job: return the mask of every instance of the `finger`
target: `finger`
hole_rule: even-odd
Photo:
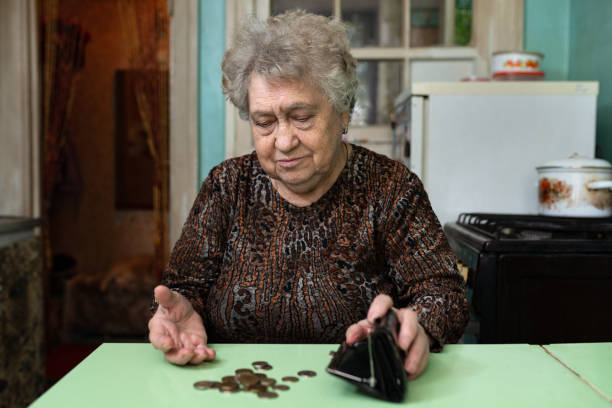
[[[204,330],[204,327],[201,327],[202,331],[201,333],[193,333],[188,335],[190,340],[193,345],[194,348],[201,348],[203,347],[208,348],[208,346],[206,343],[208,336],[206,336],[206,330]]]
[[[172,349],[178,349],[183,348],[183,344],[179,330],[176,324],[156,312],[156,315],[150,320],[150,329],[153,333],[154,337],[160,334],[167,337],[159,342],[160,349],[162,349],[166,352]]]
[[[194,350],[190,349],[182,348],[177,349],[173,349],[165,353],[166,360],[174,364],[179,365],[184,365],[192,359],[194,354]]]
[[[201,345],[196,348],[196,353],[200,353],[204,356],[204,360],[211,360],[215,358],[216,354],[215,350],[205,345]]]
[[[387,312],[393,305],[393,301],[390,296],[384,294],[380,294],[373,300],[368,311],[367,320],[372,323],[373,323],[375,319],[384,316]]]
[[[418,334],[408,352],[404,367],[408,375],[407,379],[411,380],[416,379],[423,371],[427,363],[429,355],[429,341],[423,328],[419,326]]]
[[[417,315],[414,311],[407,309],[400,309],[396,314],[398,318],[400,324],[400,328],[397,341],[399,347],[405,351],[409,349],[413,341],[417,335],[419,325]]]
[[[207,337],[202,327],[202,331],[195,332],[187,331],[180,333],[180,340],[182,347],[195,349],[202,346],[207,346]]]
[[[201,344],[201,345],[197,346],[194,351],[194,355],[189,362],[191,364],[199,364],[204,361],[214,359],[215,355],[215,351],[213,349]]]
[[[181,295],[171,290],[167,287],[163,285],[158,285],[154,290],[154,295],[155,299],[159,305],[163,307],[168,309],[174,306],[179,302],[182,297]]]
[[[171,337],[164,334],[151,332],[149,335],[149,339],[154,348],[162,351],[166,352],[176,347],[175,343]]]
[[[207,360],[211,360],[215,358],[216,356],[216,352],[214,349],[207,347],[206,350]]]
[[[165,352],[177,346],[177,342],[174,340],[172,335],[158,317],[154,316],[149,322],[149,340],[154,348],[161,350]]]
[[[199,364],[205,360],[206,358],[206,354],[204,350],[202,349],[195,349],[194,352],[193,356],[189,362],[189,364],[195,365]]]
[[[354,344],[354,343],[367,337],[371,333],[373,328],[370,322],[366,320],[362,320],[350,326],[349,327],[346,332],[346,342],[350,345]]]
[[[201,343],[200,341],[193,341],[190,335],[182,333],[179,336],[180,346],[181,348],[190,350],[195,351],[197,345]]]
[[[198,364],[205,360],[209,360],[215,357],[215,353],[207,350],[211,349],[206,344],[206,335],[203,336],[198,334],[181,334],[181,343],[183,348],[188,349],[193,351],[193,355],[189,362],[191,364]]]

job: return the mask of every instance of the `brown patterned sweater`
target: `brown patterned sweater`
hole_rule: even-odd
[[[255,153],[227,160],[213,169],[203,184],[172,253],[162,282],[187,297],[203,319],[210,342],[231,342],[338,343],[344,340],[345,332],[349,325],[364,318],[372,300],[379,293],[389,293],[397,307],[414,307],[424,328],[438,343],[435,348],[457,340],[462,334],[468,315],[463,281],[455,267],[454,257],[419,179],[403,165],[361,147],[353,145],[353,153],[335,184],[318,201],[307,207],[296,207],[280,197],[260,165]]]

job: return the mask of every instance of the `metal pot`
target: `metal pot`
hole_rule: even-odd
[[[541,68],[541,62],[544,55],[538,52],[522,51],[498,51],[493,53],[492,58],[492,77],[496,80],[517,80],[540,79],[545,75]]]
[[[579,217],[612,217],[612,166],[607,160],[586,158],[574,155],[567,159],[552,161],[536,168],[538,172],[539,182],[539,211],[540,215]]]

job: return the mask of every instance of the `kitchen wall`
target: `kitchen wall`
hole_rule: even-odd
[[[525,0],[525,24],[524,49],[543,52],[545,56],[542,67],[547,74],[546,80],[598,80],[600,87],[598,99],[596,141],[597,139],[597,156],[612,162],[612,41],[612,1],[602,0]]]
[[[598,99],[597,122],[597,134],[598,156],[612,162],[612,24],[612,1],[606,0],[572,0],[570,15],[570,33],[569,80],[598,80],[600,85],[600,91]]]
[[[541,52],[545,54],[542,63],[542,68],[546,73],[546,80],[567,80],[569,69],[569,46],[570,24],[570,6],[571,0],[525,0],[524,31],[524,50]]]
[[[199,0],[199,51],[198,60],[200,64],[199,77],[199,133],[200,137],[199,154],[199,178],[200,182],[204,180],[212,168],[225,158],[225,99],[221,90],[221,81],[222,77],[221,64],[225,48],[225,0]]]

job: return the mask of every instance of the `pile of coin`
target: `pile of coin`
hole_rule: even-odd
[[[260,398],[278,398],[278,393],[274,391],[286,391],[291,388],[285,384],[277,384],[277,380],[269,377],[263,373],[257,373],[248,368],[236,369],[234,375],[223,376],[220,381],[199,381],[194,383],[194,388],[201,390],[217,389],[223,393],[249,392],[254,393]],[[271,365],[264,361],[256,361],[252,363],[255,370],[262,370],[267,371],[273,368]],[[315,377],[317,372],[309,370],[303,370],[296,373],[302,377]],[[284,376],[280,381],[293,383],[298,382],[300,378],[293,376]]]

